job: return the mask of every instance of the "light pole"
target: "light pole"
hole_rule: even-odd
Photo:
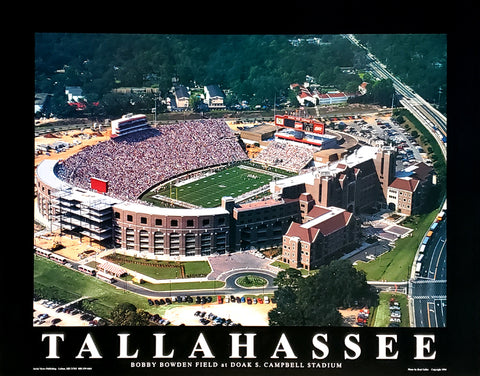
[[[157,119],[157,97],[155,97],[154,100],[154,122],[156,125]]]

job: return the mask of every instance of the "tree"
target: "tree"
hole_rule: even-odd
[[[300,281],[303,279],[301,273],[298,269],[290,268],[286,269],[286,270],[279,272],[277,276],[274,280],[274,284],[279,287],[287,287],[291,288],[295,290],[298,289]]]
[[[119,303],[114,308],[111,313],[111,318],[114,326],[144,326],[148,325],[148,318],[146,314],[143,310],[137,310],[136,306],[130,303]]]
[[[277,307],[269,312],[269,322],[271,326],[285,325],[320,326],[341,326],[342,318],[338,310],[339,307],[350,307],[357,304],[370,306],[377,304],[378,294],[368,285],[364,272],[358,271],[347,261],[336,260],[327,265],[321,266],[316,274],[304,278],[298,270],[290,268],[285,271],[280,272],[275,280],[278,289],[275,293],[275,298],[277,302]]]
[[[388,79],[384,79],[376,82],[372,85],[371,90],[371,94],[373,97],[373,102],[378,104],[382,106],[391,106],[392,96],[395,92],[392,81]]]

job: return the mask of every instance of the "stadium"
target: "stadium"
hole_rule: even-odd
[[[205,256],[251,249],[267,249],[281,246],[283,237],[293,221],[301,222],[306,213],[299,199],[302,192],[318,190],[319,179],[313,176],[313,155],[319,151],[319,147],[276,138],[266,146],[254,160],[250,161],[235,135],[223,119],[211,119],[193,120],[153,126],[148,124],[145,116],[130,114],[112,122],[112,137],[108,140],[86,147],[64,160],[43,160],[35,170],[35,186],[38,210],[45,219],[57,224],[62,232],[88,237],[109,248],[120,248],[154,255],[175,256]],[[299,129],[298,121],[294,126]]]
[[[127,115],[112,122],[112,136],[110,140],[87,147],[65,160],[45,160],[37,167],[35,187],[39,212],[48,220],[58,224],[62,231],[88,237],[104,245],[164,255],[179,256],[208,255],[212,253],[224,253],[257,244],[251,236],[249,241],[235,240],[233,209],[241,209],[241,203],[259,199],[269,194],[269,185],[272,180],[292,175],[287,172],[279,173],[251,163],[234,134],[223,120],[195,120],[156,126],[149,126],[144,115]],[[275,220],[276,231],[274,236],[264,237],[263,245],[277,245],[292,218],[286,216]]]

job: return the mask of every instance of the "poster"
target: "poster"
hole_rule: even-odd
[[[472,360],[475,349],[475,340],[467,326],[475,319],[467,312],[456,309],[466,298],[474,312],[476,303],[467,298],[467,285],[469,281],[449,272],[447,283],[433,301],[423,303],[427,310],[424,323],[415,327],[406,327],[312,326],[308,325],[271,327],[265,326],[147,326],[143,327],[125,326],[49,326],[35,325],[30,329],[29,346],[31,350],[28,367],[33,374],[73,373],[78,374],[155,374],[161,372],[176,374],[300,374],[386,374],[397,375],[413,374],[469,374],[475,365]],[[137,215],[121,202],[97,201],[97,195],[87,201],[101,211],[104,205],[119,205],[117,224],[123,226],[122,222],[136,221],[139,247],[141,226],[150,224],[141,214]],[[449,221],[448,234],[449,244],[462,244],[461,229],[457,232],[459,213],[457,208],[450,206],[447,214]],[[171,227],[194,227],[221,220],[222,214],[208,212],[214,219],[207,218],[199,214],[199,222],[187,222],[192,219],[168,218]],[[468,269],[462,259],[448,257],[448,270]],[[80,199],[69,191],[56,196],[58,205],[64,200],[70,202]],[[124,293],[135,281],[117,279],[114,283]],[[389,290],[396,293],[398,289],[412,289],[412,284],[400,281]],[[90,231],[88,235],[102,237],[103,230],[76,224]],[[175,190],[166,186],[170,201],[178,200],[178,185]],[[128,234],[118,238],[120,248],[128,248]],[[101,262],[87,250],[83,257],[90,258],[97,268]],[[454,131],[449,145],[455,153],[457,146],[457,136]],[[172,279],[178,279],[170,276],[168,296],[172,298]],[[217,293],[214,287],[206,294],[216,299]],[[246,177],[251,180],[261,179],[252,172]],[[180,244],[186,253],[187,243],[186,238]],[[49,180],[41,182],[36,188],[41,190]],[[175,243],[168,249],[174,256]],[[201,240],[197,240],[196,247],[201,250]],[[439,320],[433,329],[431,320]],[[433,270],[440,273],[437,262]],[[156,218],[152,217],[156,226],[166,225],[155,222]],[[213,106],[219,106],[218,102],[209,102]],[[115,189],[114,184],[109,183],[109,189]],[[119,250],[118,257],[126,256]],[[70,221],[70,230],[76,230]],[[226,302],[222,304],[249,304]],[[221,247],[221,236],[219,241],[216,247]],[[238,210],[236,221],[241,217]],[[155,118],[158,111],[155,104]],[[417,300],[423,300],[418,293]],[[223,203],[225,210],[228,202]]]

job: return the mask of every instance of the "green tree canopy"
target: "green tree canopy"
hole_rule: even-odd
[[[278,306],[269,313],[270,326],[286,325],[317,326],[341,326],[342,318],[338,310],[339,307],[350,307],[356,304],[365,305],[375,305],[378,298],[377,294],[367,283],[365,274],[356,270],[348,261],[335,260],[328,265],[321,266],[317,273],[304,278],[298,270],[290,268],[279,273],[275,281],[279,288],[275,293],[275,298]]]
[[[114,308],[111,313],[111,318],[114,326],[144,326],[148,325],[148,318],[146,314],[143,310],[137,310],[136,306],[130,303],[119,303]]]

